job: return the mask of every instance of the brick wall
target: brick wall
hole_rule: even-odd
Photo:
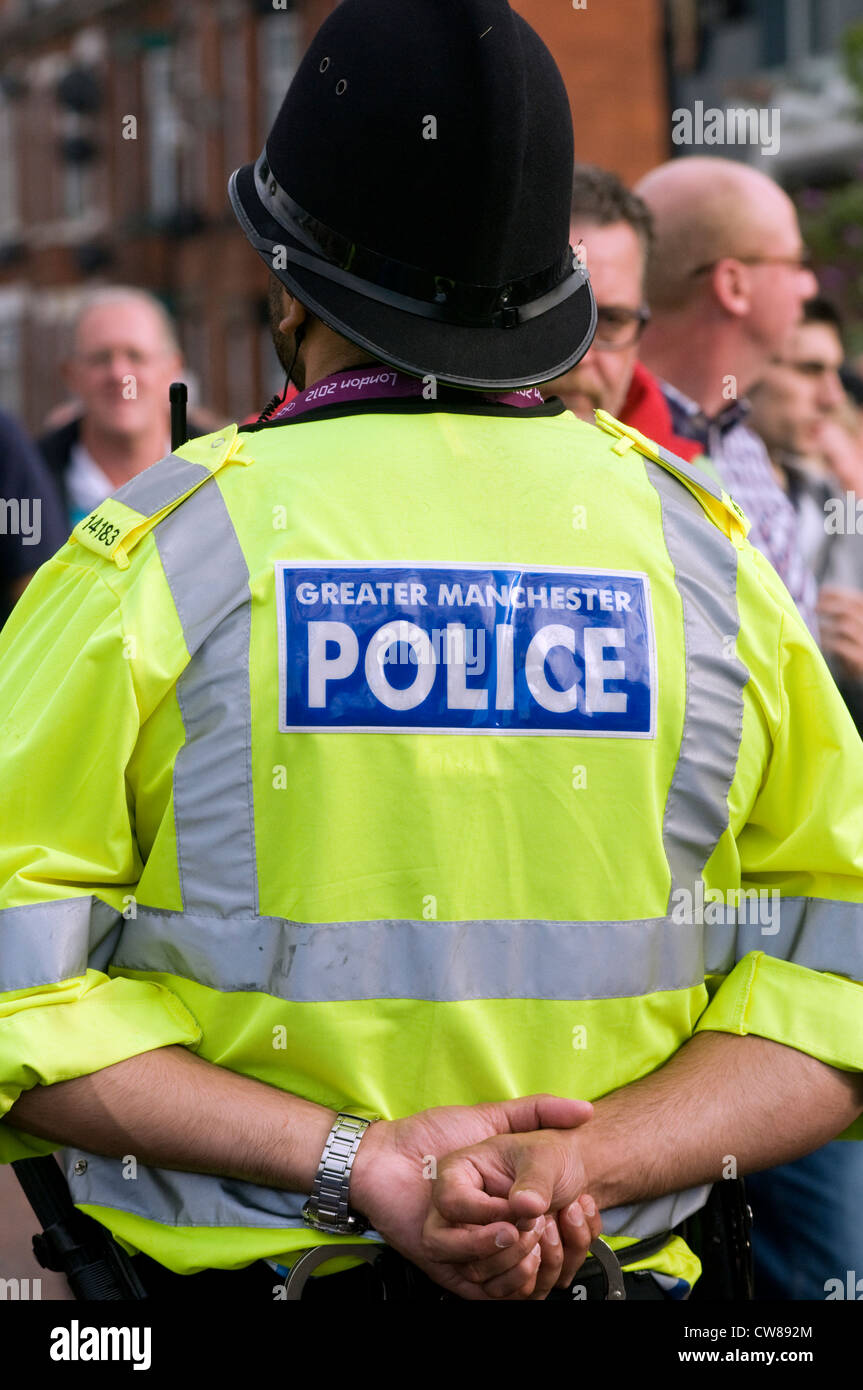
[[[646,171],[670,157],[670,130],[662,42],[662,0],[586,0],[585,9],[573,9],[572,0],[514,0],[514,8],[536,29],[552,53],[562,73],[569,95],[573,120],[576,159],[609,168],[631,184]]]

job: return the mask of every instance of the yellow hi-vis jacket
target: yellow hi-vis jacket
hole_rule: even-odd
[[[655,1071],[700,1029],[771,1038],[846,1071],[863,1071],[863,747],[824,663],[778,576],[747,540],[740,509],[705,477],[600,412],[596,429],[552,402],[529,409],[438,400],[364,404],[193,440],[137,477],[77,526],[68,545],[38,572],[0,638],[0,1114],[27,1088],[83,1076],[148,1050],[181,1043],[210,1061],[331,1108],[396,1118],[439,1104],[470,1104],[542,1091],[594,1100]],[[181,1273],[278,1258],[331,1239],[302,1226],[306,1196],[212,1176],[153,1169],[67,1148],[60,1151],[75,1202],[125,1243]],[[707,1186],[603,1212],[604,1230],[618,1246],[671,1228],[706,1202]],[[699,1263],[677,1237],[647,1267],[694,1281]],[[0,1124],[2,1161],[56,1148]]]

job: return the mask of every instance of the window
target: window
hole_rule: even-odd
[[[176,153],[179,164],[179,182],[175,200],[182,206],[200,211],[206,206],[207,187],[208,148],[210,143],[210,119],[207,113],[212,100],[205,88],[205,58],[202,27],[189,25],[172,51],[173,63],[172,93],[175,106],[175,127]]]
[[[74,111],[64,111],[57,122],[58,141],[62,141],[61,156],[63,203],[62,212],[65,217],[75,219],[94,213],[96,191],[94,162],[99,152],[93,148],[92,120]],[[90,145],[92,154],[81,154],[77,148]]]
[[[22,335],[23,291],[16,287],[0,289],[0,408],[16,415],[21,414],[22,406],[21,351]]]
[[[301,57],[300,15],[294,9],[278,10],[261,20],[259,27],[259,68],[263,107],[260,114],[262,129],[265,135],[273,123]]]
[[[859,8],[854,0],[763,0],[757,7],[761,30],[761,64],[767,68],[799,63],[812,55],[833,52],[845,27],[859,16]]]
[[[0,89],[0,244],[16,242],[20,229],[20,212],[15,121],[14,107]]]
[[[220,42],[223,150],[223,168],[225,180],[238,167],[256,157],[259,151],[255,146],[256,135],[249,130],[248,89],[251,56],[246,23],[239,21],[222,30]]]
[[[158,218],[168,216],[176,209],[178,201],[178,156],[180,140],[180,122],[175,93],[174,50],[166,45],[150,48],[143,56],[143,83],[149,133],[149,197],[151,213]]]

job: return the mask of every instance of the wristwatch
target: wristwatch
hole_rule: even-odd
[[[347,1235],[360,1234],[369,1228],[369,1223],[361,1214],[349,1211],[349,1190],[351,1169],[360,1143],[368,1127],[378,1116],[366,1118],[340,1112],[327,1138],[310,1197],[303,1208],[303,1217],[306,1224],[317,1230],[332,1234]]]

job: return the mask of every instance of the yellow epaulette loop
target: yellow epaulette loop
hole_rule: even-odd
[[[634,448],[641,454],[676,477],[696,498],[712,521],[736,544],[743,544],[751,524],[737,503],[705,473],[603,410],[595,410],[595,419],[598,427],[615,438],[613,452],[623,454]]]
[[[124,570],[129,567],[129,554],[136,544],[163,519],[227,464],[237,463],[245,466],[255,461],[248,449],[248,437],[237,439],[239,426],[232,424],[224,429],[193,439],[130,480],[75,526],[69,542],[80,544]]]

